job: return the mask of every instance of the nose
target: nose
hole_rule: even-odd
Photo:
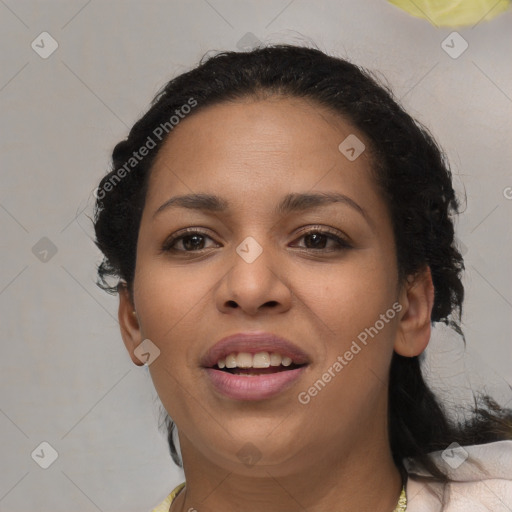
[[[251,316],[257,315],[261,312],[277,314],[284,312],[290,308],[292,300],[292,292],[287,282],[289,277],[286,271],[285,262],[274,254],[270,248],[264,248],[253,239],[249,239],[247,243],[241,243],[234,254],[231,263],[231,267],[224,276],[216,292],[216,300],[218,309],[224,313],[242,312]]]

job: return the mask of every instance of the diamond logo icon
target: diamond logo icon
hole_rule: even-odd
[[[249,51],[261,45],[261,41],[251,32],[247,32],[236,44],[237,49],[241,51]]]
[[[237,452],[237,456],[242,463],[248,467],[252,467],[261,459],[262,455],[259,449],[252,443],[248,442]]]
[[[350,161],[354,161],[365,151],[365,145],[355,134],[351,134],[342,141],[338,147],[339,151]]]
[[[259,257],[263,251],[263,249],[257,241],[252,237],[246,237],[242,242],[236,249],[236,251],[247,263],[251,263],[255,261]]]
[[[32,41],[31,46],[32,48],[41,58],[46,59],[50,57],[58,48],[58,42],[47,32],[45,31],[40,34]]]
[[[457,443],[452,443],[442,452],[441,457],[451,468],[456,469],[462,465],[468,457],[468,452]]]
[[[160,351],[158,347],[149,339],[145,339],[138,346],[134,351],[135,356],[145,365],[148,366],[154,362],[160,355]]]
[[[48,442],[44,441],[39,444],[34,450],[31,454],[32,459],[43,469],[47,469],[56,461],[58,457],[58,453]]]
[[[57,248],[53,242],[47,237],[42,237],[32,248],[32,252],[41,262],[45,263],[49,261],[57,252]]]
[[[441,44],[441,48],[453,59],[457,59],[466,51],[469,46],[468,42],[457,32],[455,31],[450,34],[443,40]]]

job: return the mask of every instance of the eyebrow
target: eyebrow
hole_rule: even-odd
[[[362,207],[349,197],[340,193],[291,193],[285,196],[273,212],[277,215],[283,215],[291,213],[304,211],[334,203],[339,203],[347,205],[364,217],[369,224],[372,224],[367,213]],[[218,196],[204,193],[195,193],[172,197],[163,203],[153,214],[153,218],[165,210],[177,207],[212,212],[224,212],[229,210],[229,203],[224,199]]]

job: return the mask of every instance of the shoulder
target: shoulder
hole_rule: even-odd
[[[173,490],[159,505],[151,510],[151,512],[169,512],[170,507],[172,502],[179,492],[184,488],[185,484],[186,483],[182,483],[173,489]]]
[[[477,445],[463,446],[454,443],[443,451],[432,452],[430,456],[451,480],[445,484],[438,482],[427,482],[421,477],[429,477],[428,473],[415,464],[414,459],[405,459],[405,463],[409,474],[407,485],[408,512],[478,512],[482,511],[507,512],[512,511],[512,440]]]

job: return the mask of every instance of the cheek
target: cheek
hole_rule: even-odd
[[[189,391],[195,389],[195,380],[197,368],[193,367],[196,360],[195,345],[198,341],[201,318],[205,307],[211,307],[212,301],[211,290],[215,283],[214,275],[206,269],[202,271],[192,271],[183,266],[171,266],[168,262],[158,263],[153,262],[149,265],[144,266],[144,260],[140,259],[140,269],[135,279],[136,306],[141,320],[142,336],[151,340],[160,350],[159,357],[148,367],[156,391],[163,405],[176,423],[182,425],[188,417],[196,417],[204,413],[198,408]]]
[[[214,275],[208,269],[191,271],[184,266],[171,266],[168,262],[156,263],[145,267],[140,260],[142,270],[137,274],[135,280],[135,298],[141,324],[142,337],[152,341],[160,351],[158,358],[148,367],[156,390],[162,402],[170,414],[177,411],[186,411],[185,415],[190,414],[187,389],[195,389],[194,377],[197,377],[197,343],[201,343],[200,327],[205,308],[211,308],[212,300],[212,288],[215,283]]]
[[[159,263],[145,266],[142,260],[139,267],[147,270],[138,272],[135,279],[135,296],[137,309],[142,320],[143,335],[165,348],[165,344],[179,345],[182,339],[183,330],[188,326],[197,326],[198,316],[205,301],[211,300],[211,289],[215,281],[211,273],[206,268],[204,271],[190,270],[183,266],[171,266],[167,263]],[[193,331],[189,331],[188,336],[193,338]]]
[[[309,271],[302,269],[301,274],[297,281],[296,292],[304,303],[320,318],[332,335],[338,337],[341,344],[355,337],[365,328],[374,324],[381,314],[385,313],[392,305],[395,300],[396,276],[392,268],[384,258],[372,250],[353,252],[348,259],[340,264],[331,266],[325,270],[312,267]]]
[[[303,390],[312,401],[312,408],[325,415],[328,410],[333,417],[343,417],[347,410],[358,411],[355,415],[363,414],[368,404],[376,404],[381,398],[383,386],[386,381],[397,327],[397,313],[393,306],[396,301],[396,276],[393,265],[380,252],[368,250],[354,254],[345,263],[331,269],[326,275],[313,271],[309,276],[309,306],[328,329],[323,330],[325,337],[322,341],[317,360],[307,384],[309,388]],[[316,282],[318,286],[311,286]]]

